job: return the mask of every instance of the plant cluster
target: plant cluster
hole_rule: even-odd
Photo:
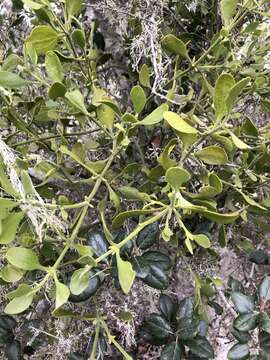
[[[20,9],[26,6],[33,16],[33,28],[25,38],[21,54],[6,46],[0,58],[0,111],[2,131],[0,141],[0,180],[1,188],[0,209],[1,279],[3,286],[16,285],[7,295],[4,311],[8,316],[26,312],[34,308],[37,301],[46,295],[54,304],[52,315],[56,317],[72,317],[93,322],[95,334],[89,360],[96,359],[100,338],[104,336],[126,359],[133,359],[111,333],[106,315],[101,313],[98,304],[99,288],[111,284],[127,295],[137,279],[158,290],[165,290],[169,284],[170,275],[179,256],[192,256],[203,252],[210,253],[218,230],[220,246],[228,246],[227,228],[268,214],[270,206],[268,194],[269,172],[269,126],[247,110],[251,101],[256,102],[265,116],[270,113],[269,52],[269,14],[266,10],[268,0],[233,0],[186,2],[168,1],[161,4],[164,21],[156,28],[155,41],[149,36],[146,43],[153,47],[149,54],[146,50],[135,62],[137,71],[128,63],[123,74],[129,81],[128,88],[129,98],[114,97],[110,85],[110,68],[114,54],[106,51],[104,38],[95,20],[86,25],[82,19],[88,4],[80,0],[51,1],[47,0],[13,1],[13,7]],[[143,338],[153,343],[164,344],[169,338],[172,342],[163,349],[162,358],[189,356],[214,357],[213,350],[206,337],[205,325],[200,318],[206,315],[206,302],[218,307],[212,300],[215,286],[221,281],[213,277],[202,279],[191,271],[196,287],[195,304],[187,298],[176,307],[166,295],[160,298],[160,308],[163,315],[152,314],[142,327]],[[127,45],[144,33],[147,21],[140,21],[142,2],[135,2],[128,17]],[[242,317],[255,324],[254,304],[242,313],[242,299],[246,307],[247,296],[232,292],[232,298]],[[82,314],[70,308],[70,303],[79,303],[93,300],[94,313]],[[236,345],[230,354],[246,349],[248,345]],[[132,56],[132,45],[124,51],[126,57]],[[240,318],[234,326],[237,331],[247,331],[239,329]],[[185,336],[184,325],[189,327]],[[194,318],[193,311],[201,316]]]

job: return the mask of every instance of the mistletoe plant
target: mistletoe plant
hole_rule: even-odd
[[[149,249],[161,237],[169,246],[178,243],[183,251],[193,255],[198,248],[209,249],[211,244],[210,236],[188,224],[204,218],[221,225],[221,234],[225,235],[226,225],[247,220],[249,212],[254,216],[268,213],[269,202],[258,197],[257,188],[266,188],[269,180],[269,128],[256,123],[256,118],[238,113],[239,106],[249,97],[258,97],[265,112],[269,112],[269,70],[264,65],[264,56],[267,51],[267,36],[261,27],[270,14],[263,12],[266,0],[221,0],[219,6],[222,24],[211,38],[204,41],[204,47],[194,50],[186,36],[165,32],[161,42],[164,56],[170,59],[171,66],[166,69],[168,79],[161,90],[167,95],[157,98],[152,91],[152,70],[146,59],[139,72],[130,74],[130,98],[128,102],[114,99],[102,75],[110,55],[95,47],[94,39],[97,28],[95,21],[84,27],[80,15],[84,7],[82,0],[63,0],[55,3],[48,0],[23,0],[23,4],[33,11],[35,26],[25,40],[22,55],[7,51],[1,60],[0,83],[1,123],[8,131],[0,140],[1,225],[0,238],[1,250],[5,264],[1,271],[1,279],[7,283],[18,283],[17,288],[7,294],[6,314],[17,314],[26,311],[45,291],[55,302],[54,316],[72,316],[93,321],[96,327],[96,338],[90,359],[95,359],[96,348],[101,327],[109,340],[127,359],[131,358],[110,333],[103,314],[96,307],[96,314],[82,316],[63,307],[70,301],[83,301],[94,295],[99,287],[108,279],[115,279],[125,295],[129,293],[136,277],[159,290],[168,286],[168,275],[175,258],[167,253]],[[252,42],[242,57],[238,58],[237,53],[247,39]],[[150,144],[159,148],[154,159],[146,155]],[[249,17],[257,19],[245,28],[244,23]],[[98,219],[99,229],[94,229],[93,219]]]

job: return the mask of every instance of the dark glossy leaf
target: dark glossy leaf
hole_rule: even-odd
[[[188,298],[185,298],[180,302],[179,307],[178,314],[178,318],[180,319],[184,317],[191,317],[193,316],[194,308],[194,298],[192,297],[186,297]]]
[[[95,253],[98,257],[102,255],[107,252],[108,248],[108,244],[105,238],[102,233],[96,232],[91,232],[90,234],[89,232],[87,243],[88,246],[92,247]]]
[[[141,249],[143,250],[147,249],[153,245],[156,241],[158,236],[159,231],[159,227],[158,223],[154,223],[145,227],[138,235],[136,241],[137,246]]]
[[[231,298],[235,306],[237,312],[241,314],[253,312],[253,311],[255,307],[254,299],[250,296],[245,295],[239,292],[234,292],[231,294]]]
[[[245,332],[241,332],[237,330],[234,328],[232,328],[231,332],[232,334],[236,339],[239,343],[244,344],[248,343],[250,341],[251,337],[249,333]]]
[[[259,293],[260,299],[263,299],[269,301],[270,299],[270,276],[265,276],[261,283],[260,282],[259,289]]]
[[[222,315],[223,311],[223,307],[216,302],[214,301],[208,301],[208,305],[212,307],[215,311],[216,314],[218,315]]]
[[[192,317],[181,317],[178,322],[177,331],[177,333],[180,339],[185,340],[191,339],[195,337],[198,333],[199,329],[199,320]]]
[[[12,316],[8,315],[0,315],[0,329],[4,329],[8,331],[12,331],[17,326],[17,322]]]
[[[235,344],[230,350],[228,354],[228,359],[231,360],[243,360],[248,358],[249,354],[249,346],[246,344]]]
[[[79,353],[77,352],[73,352],[69,354],[68,355],[67,359],[70,360],[85,360],[85,357]]]
[[[268,315],[264,313],[261,313],[259,316],[259,320],[260,330],[264,331],[266,333],[270,334],[270,319]]]
[[[13,340],[14,336],[12,331],[5,329],[0,327],[0,345],[5,345],[9,343]]]
[[[170,325],[163,317],[158,314],[151,314],[144,322],[141,330],[149,334],[153,337],[159,339],[167,339],[172,331]]]
[[[259,343],[262,350],[268,353],[270,353],[270,334],[263,331],[260,331],[259,336]]]
[[[174,321],[175,319],[177,308],[177,304],[174,303],[169,296],[163,294],[160,296],[159,303],[159,307],[161,312],[164,316],[169,322]]]
[[[12,342],[6,345],[5,352],[7,359],[8,360],[20,360],[22,359],[21,346],[20,342],[17,340],[13,340]]]
[[[194,354],[206,359],[210,359],[214,358],[214,352],[213,348],[209,342],[206,338],[196,338],[198,339],[193,339],[188,341],[187,344],[190,349],[190,351]]]
[[[166,255],[159,252],[151,251],[145,253],[141,256],[133,258],[132,261],[133,268],[136,272],[136,276],[148,285],[158,289],[165,289],[168,285],[168,280],[167,271],[171,268],[171,263],[170,258]]]
[[[228,286],[231,290],[231,292],[238,292],[245,293],[244,287],[243,286],[239,280],[235,279],[234,278],[230,276],[228,282]]]
[[[233,325],[236,329],[242,332],[246,332],[255,329],[255,328],[257,324],[257,315],[253,313],[248,313],[244,314],[241,314],[234,320]]]
[[[167,344],[163,349],[161,353],[160,360],[179,360],[183,359],[182,355],[182,351],[181,347],[178,342],[173,341],[173,342]]]

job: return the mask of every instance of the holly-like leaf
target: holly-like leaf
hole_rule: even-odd
[[[243,360],[248,358],[249,354],[249,346],[246,344],[235,344],[230,350],[228,354],[228,359],[231,360]]]
[[[137,245],[141,250],[145,250],[152,246],[156,241],[158,236],[159,230],[159,225],[158,223],[154,223],[145,227],[138,235],[136,239],[136,243]]]
[[[233,326],[238,330],[242,332],[247,332],[251,330],[255,329],[255,328],[257,324],[257,315],[253,313],[246,313],[244,314],[240,314],[234,321]]]
[[[265,276],[261,283],[260,282],[259,289],[259,293],[260,299],[261,299],[265,300],[270,301],[270,276]]]
[[[160,356],[160,360],[181,360],[182,358],[183,353],[180,345],[179,342],[173,341],[164,346]]]
[[[170,322],[171,322],[175,319],[177,308],[177,304],[173,302],[171,298],[168,296],[164,294],[162,294],[159,299],[159,307],[161,312],[166,319],[167,320]]]
[[[231,294],[231,298],[235,306],[237,312],[241,314],[250,313],[252,313],[254,310],[255,306],[254,299],[250,296],[245,295],[239,292],[234,292]]]
[[[188,341],[187,344],[193,354],[203,358],[209,359],[213,359],[215,355],[214,352],[212,345],[209,342],[206,338],[197,338]]]
[[[145,332],[149,334],[154,338],[166,341],[172,331],[169,323],[161,316],[157,314],[151,314],[145,321],[143,324],[142,329]]]
[[[102,255],[107,252],[108,248],[108,244],[107,241],[102,233],[98,232],[90,232],[88,235],[87,244],[92,248],[94,252],[98,257]]]

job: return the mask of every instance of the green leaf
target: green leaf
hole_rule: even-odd
[[[221,9],[221,13],[223,22],[226,27],[230,25],[234,15],[235,15],[238,3],[238,0],[221,0],[220,5]]]
[[[104,127],[111,129],[115,120],[115,111],[109,106],[105,104],[101,104],[97,109],[97,116],[100,122],[106,126]]]
[[[67,91],[65,85],[61,83],[57,82],[53,84],[52,85],[48,92],[50,99],[55,100],[60,97],[64,97]]]
[[[77,89],[66,93],[65,96],[74,107],[83,113],[83,114],[88,115],[88,112],[85,106],[84,101],[83,95],[81,93],[79,89]]]
[[[239,292],[234,292],[231,294],[231,298],[235,306],[237,312],[241,314],[249,313],[253,312],[255,307],[254,300],[252,297],[245,295]]]
[[[6,282],[14,283],[14,282],[18,281],[23,277],[24,273],[24,271],[16,268],[9,264],[8,265],[1,269],[0,272],[0,278],[1,278]]]
[[[236,329],[242,332],[247,332],[256,328],[257,322],[257,315],[253,313],[244,313],[246,314],[241,314],[234,320],[233,325]]]
[[[86,40],[85,33],[83,30],[79,29],[75,29],[72,34],[72,39],[75,45],[81,48],[82,49],[84,49],[86,44]]]
[[[87,287],[89,283],[89,271],[87,271],[87,268],[80,268],[82,269],[78,269],[73,272],[70,283],[70,290],[72,294],[77,295],[81,294]]]
[[[250,149],[250,146],[245,143],[234,134],[233,132],[229,131],[229,133],[234,144],[237,148],[243,150]]]
[[[246,344],[235,344],[230,350],[228,354],[228,359],[231,360],[243,360],[248,358],[249,354],[249,346]]]
[[[70,294],[69,288],[64,284],[58,281],[55,282],[56,290],[56,298],[55,309],[59,308],[60,307],[67,302]]]
[[[193,354],[203,358],[210,359],[214,358],[215,356],[213,348],[209,342],[206,338],[196,338],[198,339],[193,339],[188,341],[187,344],[189,346],[190,350]]]
[[[14,240],[16,235],[17,229],[20,223],[24,216],[24,212],[18,212],[14,213],[10,213],[7,217],[2,220],[2,231],[0,234],[0,244],[8,244]]]
[[[154,223],[145,227],[138,235],[136,239],[136,243],[139,249],[140,248],[141,250],[145,250],[154,245],[158,237],[159,231],[159,225],[158,223]]]
[[[209,239],[206,235],[202,234],[197,234],[199,235],[193,235],[193,240],[200,246],[204,248],[210,248],[211,244]]]
[[[144,108],[147,100],[144,90],[138,85],[132,88],[130,94],[132,103],[135,110],[135,112],[139,114]]]
[[[251,79],[252,78],[249,77],[245,78],[236,83],[231,89],[227,97],[226,102],[227,110],[228,114],[232,111],[233,107],[237,101],[239,96],[246,86],[247,86]]]
[[[234,79],[231,75],[227,74],[222,74],[217,80],[216,85],[215,83],[214,98],[214,102],[216,121],[219,122],[227,113],[227,107],[226,100],[231,90],[235,83]]]
[[[260,299],[261,299],[265,300],[270,301],[270,276],[265,276],[261,283],[260,282],[259,289],[259,293]]]
[[[198,334],[199,328],[199,320],[195,318],[191,317],[183,317],[179,319],[177,329],[178,330],[177,333],[180,339],[184,340],[188,340],[193,338]]]
[[[44,7],[45,5],[40,3],[39,1],[35,0],[36,1],[28,0],[22,0],[23,3],[28,7],[34,10],[38,10]]]
[[[5,313],[8,314],[18,314],[26,310],[31,304],[33,300],[34,294],[26,294],[21,296],[13,298],[7,305],[4,310]]]
[[[12,89],[18,88],[28,84],[28,81],[27,81],[23,79],[18,75],[7,71],[0,71],[0,86],[5,88]]]
[[[41,25],[34,28],[29,35],[26,40],[26,43],[31,43],[31,44],[35,50],[38,55],[42,54],[46,54],[48,51],[52,51],[56,48],[58,41],[58,33],[53,29],[49,26],[45,25]]]
[[[93,296],[101,285],[102,282],[98,274],[94,271],[90,271],[89,273],[88,271],[88,285],[86,289],[81,293],[78,295],[70,294],[69,298],[69,302],[70,301],[74,303],[78,303],[86,301]]]
[[[180,346],[178,342],[174,341],[173,341],[164,346],[160,356],[160,360],[181,360],[182,358],[182,351]]]
[[[148,66],[145,63],[141,68],[139,74],[139,80],[142,86],[151,88],[150,81],[150,75]]]
[[[187,297],[180,301],[179,306],[178,313],[178,317],[179,319],[184,318],[191,317],[193,316],[194,308],[194,298],[192,297]]]
[[[185,58],[188,58],[188,53],[187,48],[184,42],[178,38],[171,34],[167,34],[169,35],[164,36],[161,42],[164,49],[166,51],[170,53],[172,53],[176,55],[180,55]]]
[[[12,185],[4,170],[3,164],[0,161],[0,182],[1,186],[5,191],[7,193],[15,197],[16,199],[17,194]]]
[[[236,339],[239,343],[244,344],[248,343],[251,339],[251,337],[249,333],[245,332],[241,332],[237,330],[234,328],[232,328],[231,331],[231,333]]]
[[[136,210],[131,210],[120,213],[115,217],[114,218],[112,224],[113,229],[115,229],[119,228],[123,224],[125,220],[131,217],[137,217],[141,215],[147,215],[154,214],[152,213],[156,210],[148,209],[144,209],[146,210],[140,209]]]
[[[163,113],[168,110],[168,106],[167,104],[163,104],[161,105],[153,111],[141,121],[136,124],[141,125],[143,125],[148,126],[156,124],[162,121],[163,119]]]
[[[51,51],[49,51],[46,53],[45,60],[45,67],[48,74],[51,79],[55,82],[61,83],[62,82],[64,77],[63,68],[61,63],[58,57],[55,52]]]
[[[66,11],[67,9],[68,18],[71,19],[71,17],[77,14],[81,11],[82,5],[82,0],[66,0]]]
[[[30,249],[19,247],[8,248],[6,255],[6,257],[9,263],[18,268],[24,270],[36,270],[41,269],[43,268],[39,262],[37,255]]]
[[[197,130],[191,126],[186,122],[177,114],[170,111],[165,111],[163,115],[165,117],[164,118],[172,128],[182,133],[189,134],[196,134],[197,132]]]
[[[133,284],[136,274],[132,267],[132,264],[129,262],[121,259],[119,251],[117,251],[116,254],[118,272],[118,276],[120,285],[122,289],[125,294],[128,294]]]
[[[165,147],[158,159],[159,164],[166,170],[167,170],[171,167],[176,165],[177,163],[178,162],[174,159],[172,159],[171,160],[170,155],[172,151],[176,146],[178,142],[177,139],[171,139]]]
[[[174,190],[179,190],[179,189],[183,184],[187,182],[191,179],[191,174],[190,176],[189,172],[182,168],[178,167],[171,167],[166,171],[166,175],[165,176],[166,182],[170,184]]]
[[[223,165],[228,163],[228,157],[226,153],[223,148],[216,146],[208,146],[199,151],[198,151],[194,154],[201,160],[205,163],[211,165]]]
[[[213,211],[204,210],[202,211],[201,211],[205,217],[220,224],[229,224],[234,222],[240,215],[240,213],[238,212],[236,212],[225,214],[213,212]]]

